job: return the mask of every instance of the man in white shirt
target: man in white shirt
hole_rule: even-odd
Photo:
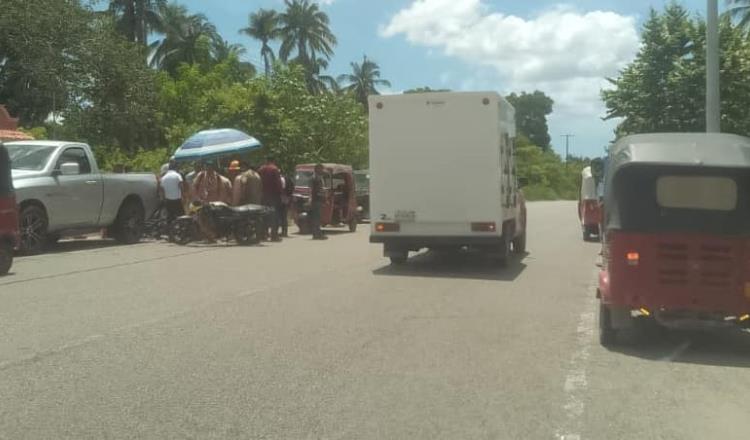
[[[168,171],[161,177],[161,185],[165,206],[167,210],[167,219],[170,223],[178,217],[184,215],[182,200],[183,178],[181,174],[177,170],[176,162],[170,161]]]

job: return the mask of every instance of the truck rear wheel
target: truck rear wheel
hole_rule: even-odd
[[[499,259],[499,263],[501,267],[507,267],[509,263],[511,255],[511,249],[512,241],[509,237],[508,231],[506,230],[503,235],[503,242],[500,246],[498,257]]]
[[[124,203],[119,210],[117,218],[113,226],[115,239],[119,242],[125,244],[133,244],[139,242],[143,235],[145,220],[145,215],[144,210],[140,202],[136,200],[129,200]]]
[[[2,241],[0,244],[0,276],[6,275],[9,272],[12,265],[14,256],[13,252],[13,248],[10,243],[6,241]]]
[[[525,254],[526,250],[526,232],[524,229],[523,233],[515,238],[512,243],[513,253],[518,254]]]
[[[20,217],[21,251],[26,254],[36,254],[41,253],[44,249],[46,244],[48,224],[48,219],[44,209],[36,205],[28,205],[21,210]]]

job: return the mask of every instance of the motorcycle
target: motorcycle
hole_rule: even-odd
[[[246,205],[233,207],[221,202],[212,202],[205,204],[194,202],[190,208],[190,214],[176,219],[171,226],[170,235],[173,241],[181,246],[202,239],[200,220],[211,228],[216,238],[222,238],[228,241],[233,239],[240,245],[259,244],[263,226],[273,213],[272,209],[264,206],[254,205]]]

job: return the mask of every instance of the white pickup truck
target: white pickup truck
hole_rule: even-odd
[[[12,176],[19,208],[21,250],[26,253],[37,253],[42,251],[47,244],[54,243],[64,235],[97,231],[107,228],[110,235],[119,241],[128,244],[138,242],[142,236],[145,214],[153,211],[158,203],[157,177],[153,174],[100,174],[94,155],[89,146],[81,143],[50,141],[24,141],[5,144],[11,157]]]

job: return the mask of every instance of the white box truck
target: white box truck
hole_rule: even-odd
[[[384,254],[394,265],[407,262],[409,252],[425,249],[448,249],[475,248],[500,258],[501,264],[506,264],[511,252],[524,253],[526,245],[526,215],[525,202],[518,186],[514,157],[515,123],[515,109],[496,92],[473,92],[469,93],[438,93],[373,96],[369,98],[370,128],[371,226],[370,242],[384,244]]]

